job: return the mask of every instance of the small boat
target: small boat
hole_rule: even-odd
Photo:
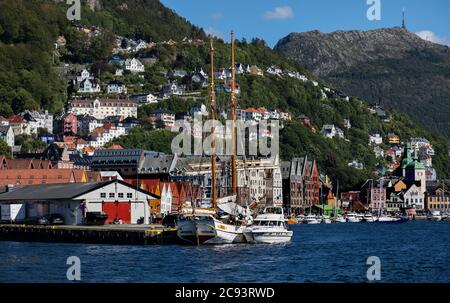
[[[176,221],[177,235],[180,238],[184,244],[197,245],[201,245],[217,236],[217,233],[214,226],[214,222],[207,217],[192,216],[185,219],[185,220]]]
[[[311,215],[307,215],[305,219],[305,223],[308,224],[320,224],[321,222],[320,218],[319,220],[315,215],[309,214]]]
[[[440,211],[432,211],[430,215],[428,216],[428,220],[437,221],[442,221],[442,217],[443,218]]]
[[[245,228],[245,226],[238,222],[235,224],[224,223],[223,221],[215,219],[216,218],[211,218],[215,228],[216,236],[211,239],[206,240],[203,244],[223,244],[242,243],[246,242],[243,232]]]
[[[377,221],[377,218],[371,214],[370,213],[366,213],[363,218],[363,222],[372,223]]]
[[[322,216],[321,221],[321,223],[330,224],[332,223],[332,221],[329,216]]]
[[[402,222],[402,219],[397,217],[385,215],[382,215],[378,217],[378,222],[381,223],[395,223]]]
[[[357,223],[361,222],[362,218],[355,213],[351,213],[347,214],[346,218],[348,223]]]
[[[340,216],[338,216],[332,219],[334,220],[331,220],[335,223],[346,223],[347,221],[344,217]]]
[[[284,216],[283,208],[279,207],[268,207],[264,209],[263,213],[257,216],[254,220],[253,224],[244,229],[244,235],[248,243],[255,243],[272,244],[285,243],[290,241],[293,235],[293,231],[289,230],[287,224],[287,220]]]
[[[305,219],[306,219],[305,215],[298,215],[296,218],[299,224],[301,224],[305,223]]]

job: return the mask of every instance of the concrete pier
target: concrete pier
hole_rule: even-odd
[[[38,242],[76,243],[105,244],[135,245],[170,244],[176,244],[180,242],[175,228],[165,228],[159,225],[116,225],[94,226],[46,226],[24,225],[4,224],[0,226],[0,241]]]

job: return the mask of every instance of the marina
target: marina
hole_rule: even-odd
[[[178,245],[140,245],[76,244],[0,241],[0,282],[67,282],[66,275],[67,268],[66,261],[69,256],[78,256],[81,261],[81,282],[198,282],[324,282],[367,282],[366,272],[368,268],[366,261],[369,256],[378,256],[381,261],[381,272],[382,282],[433,282],[450,283],[450,269],[448,261],[450,257],[450,222],[413,221],[402,224],[338,224],[296,225],[291,226],[294,232],[291,242],[277,245],[249,245],[251,244],[200,246]]]

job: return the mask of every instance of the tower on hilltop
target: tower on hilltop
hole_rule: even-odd
[[[405,8],[403,8],[403,12],[402,23],[402,28],[405,29],[406,29],[406,25],[405,12]]]

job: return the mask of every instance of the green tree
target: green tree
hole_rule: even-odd
[[[4,155],[8,158],[12,157],[11,156],[11,147],[7,145],[8,144],[4,141],[0,139],[0,155]]]

